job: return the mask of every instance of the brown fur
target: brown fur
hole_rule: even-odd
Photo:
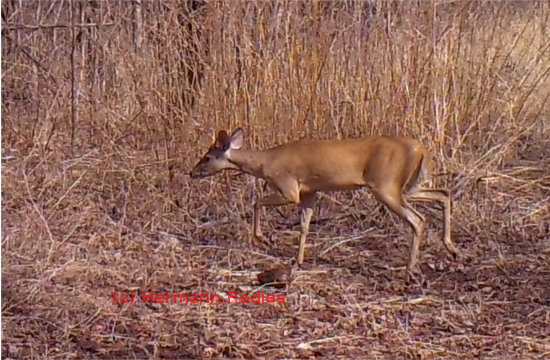
[[[447,250],[454,255],[458,255],[458,251],[451,241],[450,218],[450,201],[447,191],[440,189],[421,188],[421,186],[429,177],[431,167],[427,150],[419,141],[405,137],[379,136],[342,140],[302,140],[291,142],[261,151],[240,149],[245,135],[240,127],[230,136],[224,131],[220,132],[214,144],[191,172],[192,177],[205,177],[227,169],[238,170],[266,180],[274,193],[258,200],[255,205],[254,234],[257,238],[262,236],[259,224],[261,207],[282,205],[294,203],[302,208],[301,223],[302,227],[299,251],[297,261],[299,265],[303,263],[305,244],[317,191],[345,191],[366,187],[370,188],[376,198],[408,223],[414,232],[410,247],[408,270],[412,271],[417,261],[420,243],[424,228],[425,218],[408,202],[421,201],[437,201],[442,205],[444,214],[444,229],[443,242]]]

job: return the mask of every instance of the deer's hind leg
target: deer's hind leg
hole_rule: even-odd
[[[419,213],[405,200],[399,187],[390,185],[380,187],[372,188],[372,192],[378,200],[407,222],[414,231],[412,240],[409,244],[409,261],[407,267],[407,269],[411,274],[417,262],[421,240],[423,234],[425,218]]]
[[[411,190],[407,197],[410,201],[435,201],[440,203],[443,209],[444,225],[444,232],[442,240],[444,245],[448,252],[452,254],[455,259],[459,257],[460,253],[456,246],[453,243],[451,239],[451,200],[448,191],[441,189],[436,189],[419,188]]]

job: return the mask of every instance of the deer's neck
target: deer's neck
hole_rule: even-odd
[[[264,151],[246,150],[231,150],[229,160],[236,168],[236,169],[256,177],[265,178],[264,167],[266,163],[266,155],[267,155]]]

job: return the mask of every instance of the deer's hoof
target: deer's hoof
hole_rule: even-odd
[[[417,268],[411,269],[412,268],[407,268],[406,275],[406,281],[409,285],[414,283],[421,286],[424,280],[422,272]]]
[[[459,261],[463,259],[463,254],[457,249],[455,249],[455,250],[452,255],[453,255],[453,260],[455,261]]]

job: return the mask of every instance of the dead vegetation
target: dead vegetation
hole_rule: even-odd
[[[474,1],[362,2],[185,2],[147,0],[130,2],[76,1],[2,1],[2,358],[10,358],[413,358],[417,359],[544,358],[550,356],[550,197],[549,8],[545,2],[480,2]],[[404,282],[409,229],[373,201],[367,192],[327,194],[319,200],[306,252],[305,269],[291,273],[292,283],[286,288],[259,287],[255,275],[296,257],[297,210],[292,207],[267,212],[264,232],[273,229],[269,247],[250,242],[253,202],[260,188],[248,176],[229,174],[193,183],[186,174],[209,143],[215,130],[243,126],[250,136],[248,146],[262,148],[295,138],[351,137],[366,134],[406,134],[422,140],[434,154],[439,184],[453,190],[453,239],[465,255],[461,263],[449,260],[437,239],[440,229],[431,222],[430,239],[421,248],[420,266],[425,277],[423,285]],[[285,296],[286,302],[271,304],[113,304],[112,291],[203,294],[254,293],[261,290]],[[441,212],[422,208],[423,213],[436,217]]]

